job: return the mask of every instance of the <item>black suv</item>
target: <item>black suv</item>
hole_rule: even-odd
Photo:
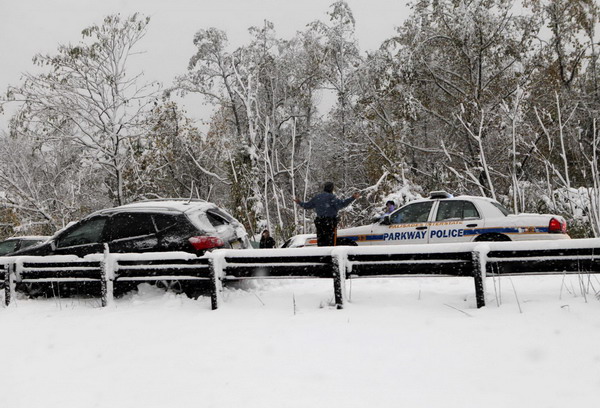
[[[91,214],[83,219],[59,232],[43,245],[25,249],[10,255],[35,255],[39,256],[52,255],[76,255],[81,257],[90,254],[104,252],[106,245],[110,253],[123,253],[183,251],[201,255],[207,250],[214,248],[250,248],[247,232],[238,221],[214,204],[205,201],[195,200],[172,199],[170,200],[155,200],[138,202],[110,209],[101,210]]]

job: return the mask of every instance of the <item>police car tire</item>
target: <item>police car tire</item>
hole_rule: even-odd
[[[504,241],[511,241],[511,239],[507,236],[503,234],[499,234],[495,233],[497,234],[485,234],[481,235],[475,239],[476,242],[489,241],[503,242]]]

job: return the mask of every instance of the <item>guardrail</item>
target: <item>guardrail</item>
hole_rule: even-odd
[[[512,276],[538,274],[600,274],[600,239],[577,240],[447,244],[391,246],[242,250],[218,250],[199,257],[186,253],[118,254],[100,254],[79,258],[71,256],[28,257],[0,258],[0,282],[4,282],[5,304],[9,305],[13,298],[17,284],[49,282],[54,283],[71,283],[92,282],[99,285],[103,307],[112,302],[115,282],[202,281],[210,282],[211,307],[216,310],[221,302],[222,283],[247,279],[296,279],[311,278],[332,279],[336,308],[343,308],[345,300],[345,280],[366,278],[448,276],[473,278],[477,308],[485,306],[485,276]]]

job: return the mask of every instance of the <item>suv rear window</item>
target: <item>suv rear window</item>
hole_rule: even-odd
[[[220,214],[215,211],[207,211],[206,216],[209,221],[213,227],[217,227],[223,225],[228,225],[229,221],[221,214]]]

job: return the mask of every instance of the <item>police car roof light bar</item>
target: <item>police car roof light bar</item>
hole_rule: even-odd
[[[452,198],[453,196],[445,191],[435,191],[430,193],[430,199],[431,199]]]

